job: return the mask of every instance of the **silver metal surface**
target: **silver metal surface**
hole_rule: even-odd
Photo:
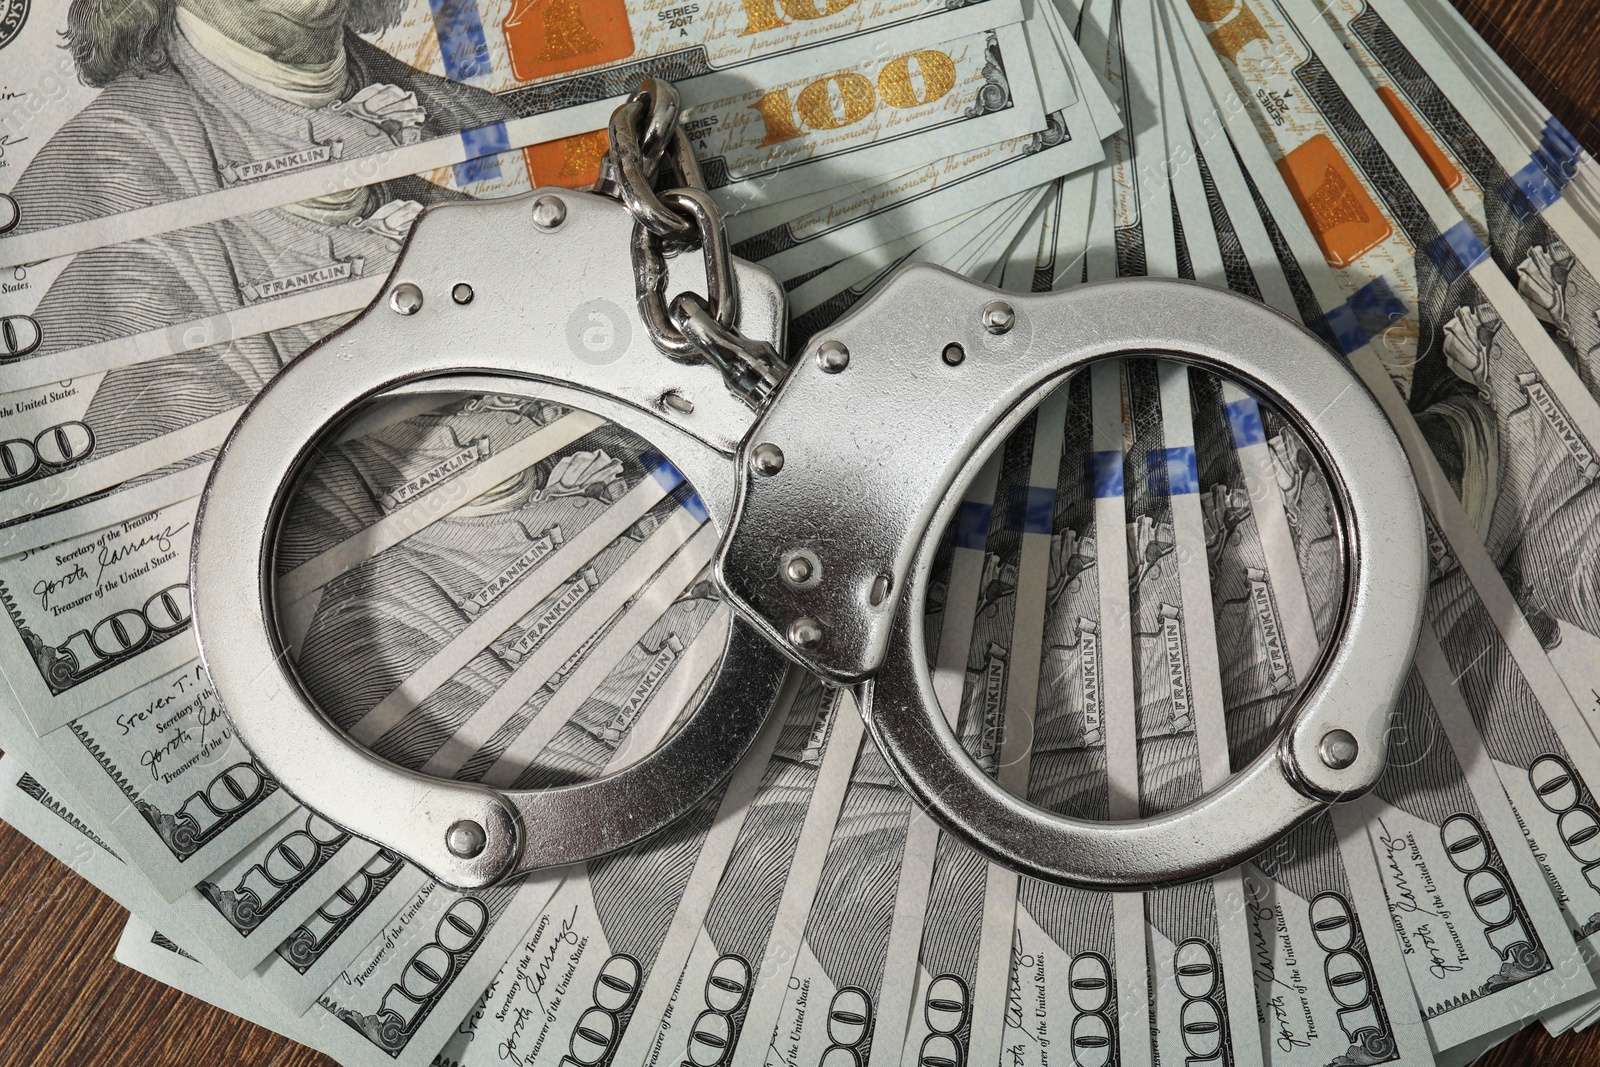
[[[782,450],[775,445],[765,442],[755,446],[750,452],[750,461],[751,469],[760,475],[769,477],[777,474],[783,469],[785,458]]]
[[[538,197],[534,202],[532,210],[532,217],[534,225],[543,232],[552,232],[557,229],[565,222],[567,211],[565,202],[557,194],[547,194]]]
[[[390,306],[393,311],[404,316],[413,315],[420,311],[424,301],[424,297],[420,288],[411,283],[402,283],[393,287],[390,293]]]
[[[1011,304],[1004,300],[994,300],[984,307],[982,313],[982,319],[985,329],[992,334],[1002,334],[1007,332],[1015,325],[1015,312]]]
[[[316,446],[377,393],[464,387],[548,396],[613,418],[649,439],[694,482],[719,533],[726,530],[732,494],[732,451],[753,420],[748,408],[729,393],[715,367],[667,361],[651,344],[633,301],[634,276],[629,248],[634,219],[621,205],[602,197],[561,191],[568,220],[553,233],[536,229],[528,201],[544,195],[435,208],[418,221],[380,301],[414,289],[420,302],[408,316],[369,312],[288,365],[247,409],[215,461],[196,522],[191,576],[197,637],[213,683],[241,739],[292,795],[350,831],[397,850],[447,886],[477,887],[532,869],[582,860],[635,842],[690,809],[733,769],[775,701],[786,669],[780,653],[736,617],[726,637],[724,664],[701,707],[651,755],[612,776],[557,789],[515,793],[428,778],[384,762],[333,727],[304,695],[276,637],[271,564],[277,524],[298,473]],[[782,293],[769,273],[735,260],[742,333],[782,345]],[[678,257],[672,283],[699,290],[706,284],[702,266],[694,257]],[[463,822],[479,826],[485,843],[473,856],[451,849],[466,844]],[[484,249],[504,248],[509,239],[520,251],[485,268]],[[475,292],[469,305],[443,298],[465,279]]]
[[[652,340],[662,352],[680,361],[708,361],[721,371],[728,389],[752,409],[760,408],[787,370],[776,346],[756,334],[742,333],[736,326],[739,292],[734,275],[724,215],[707,191],[692,149],[678,124],[678,96],[670,84],[648,77],[628,100],[611,115],[609,145],[596,189],[620,199],[636,220],[632,246],[639,309]],[[669,254],[699,248],[707,282],[706,296],[685,291],[668,301],[665,286]],[[682,187],[666,189],[659,164],[668,160]],[[671,156],[664,152],[669,143],[676,148]]]
[[[1323,763],[1328,767],[1335,770],[1343,769],[1351,765],[1359,755],[1359,745],[1355,737],[1344,729],[1335,729],[1324,735],[1318,750]]]
[[[1261,304],[1217,290],[1175,280],[1128,280],[1047,294],[1007,294],[1016,318],[1004,334],[989,333],[982,312],[997,292],[937,267],[908,267],[826,333],[853,353],[850,375],[828,375],[814,358],[799,360],[747,441],[733,530],[718,549],[717,574],[740,612],[803,665],[837,684],[861,683],[861,711],[899,779],[942,821],[992,857],[1025,873],[1098,889],[1133,889],[1201,877],[1249,856],[1333,799],[1369,789],[1383,768],[1388,717],[1408,668],[1419,625],[1426,571],[1422,519],[1409,466],[1378,406],[1344,364],[1305,330]],[[1324,462],[1340,508],[1347,577],[1344,611],[1318,671],[1307,680],[1279,740],[1220,789],[1188,806],[1147,821],[1096,824],[1047,813],[1000,789],[960,748],[933,696],[922,628],[928,576],[939,537],[985,457],[1055,386],[1096,359],[1139,355],[1176,359],[1240,381],[1283,410]],[[820,560],[821,580],[804,589],[772,578],[797,547],[811,548]],[[1318,748],[1331,730],[1347,730],[1359,745],[1347,766],[1328,766]],[[780,471],[765,472],[757,454],[770,446],[786,457]],[[943,354],[956,343],[966,357],[953,365]]]
[[[829,373],[838,373],[848,368],[849,358],[849,351],[844,345],[834,340],[829,340],[822,343],[817,350],[817,357],[819,365],[823,370]]]

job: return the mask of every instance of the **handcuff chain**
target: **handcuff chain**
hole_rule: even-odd
[[[688,139],[678,124],[679,103],[675,89],[664,81],[647,77],[631,97],[611,115],[608,147],[595,191],[618,198],[635,219],[632,255],[640,312],[653,342],[670,358],[688,363],[709,362],[721,372],[730,391],[753,409],[759,409],[786,372],[786,366],[772,344],[743,336],[738,330],[738,288],[723,215],[709,194]],[[709,296],[685,290],[667,301],[668,257],[698,248],[703,255]]]

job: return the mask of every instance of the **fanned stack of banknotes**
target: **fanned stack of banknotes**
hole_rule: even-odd
[[[11,0],[0,23],[0,406],[0,816],[131,910],[118,960],[357,1067],[1023,1067],[1182,1064],[1463,1064],[1535,1019],[1555,1034],[1600,1019],[1600,554],[1600,175],[1578,144],[1444,0],[139,0]],[[1218,878],[1150,894],[1093,894],[1016,876],[943,833],[895,783],[848,696],[794,672],[770,721],[726,786],[670,831],[615,856],[482,891],[458,892],[297,804],[235,738],[196,653],[186,581],[197,495],[229,426],[279,367],[375,300],[411,224],[428,204],[595,181],[610,110],[645,76],[667,77],[738,254],[771,269],[787,288],[795,351],[909,262],[931,262],[1022,292],[1139,275],[1191,278],[1255,297],[1306,324],[1357,371],[1396,425],[1425,500],[1431,561],[1425,626],[1379,785]],[[1235,384],[1154,359],[1097,365],[1060,388],[989,458],[944,539],[928,595],[928,663],[948,721],[979,765],[1035,805],[1102,820],[1155,814],[1207,792],[1267,744],[1336,625],[1344,581],[1329,473],[1280,412]],[[532,789],[605,775],[658,744],[713,677],[730,614],[707,575],[716,536],[689,488],[662,482],[649,441],[532,394],[414,394],[381,399],[321,452],[291,503],[277,550],[280,627],[301,679],[332,720],[386,759],[438,776]]]

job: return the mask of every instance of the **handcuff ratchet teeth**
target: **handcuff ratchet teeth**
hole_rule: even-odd
[[[612,147],[596,194],[545,188],[518,198],[434,207],[417,222],[382,295],[361,317],[291,362],[251,403],[215,460],[197,517],[191,581],[197,637],[210,677],[242,742],[290,793],[334,823],[403,855],[444,884],[469,889],[626,848],[689,812],[727,778],[777,703],[791,661],[834,685],[854,686],[867,727],[900,781],[940,822],[987,855],[1023,873],[1092,889],[1137,890],[1206,876],[1251,856],[1332,801],[1369,790],[1384,768],[1387,720],[1408,671],[1426,587],[1423,518],[1404,453],[1376,403],[1334,354],[1297,324],[1254,301],[1188,282],[1139,278],[1029,295],[1003,293],[933,266],[910,266],[816,338],[784,369],[784,294],[770,273],[728,255],[720,214],[701,190],[655,191],[663,172],[692,183],[699,173],[679,132],[671,87],[649,81],[612,119]],[[1346,595],[1319,667],[1304,683],[1276,741],[1214,792],[1154,819],[1094,823],[1047,812],[1006,792],[965,753],[935,700],[922,628],[928,581],[939,539],[990,447],[1016,427],[1051,390],[1098,359],[1156,356],[1230,376],[1279,407],[1323,460],[1338,510]],[[316,448],[380,394],[452,389],[534,395],[594,413],[646,438],[693,484],[719,537],[715,581],[734,608],[720,664],[703,700],[655,751],[614,774],[548,790],[509,790],[432,778],[386,762],[342,733],[305,694],[277,629],[273,561],[285,506]],[[599,353],[570,339],[596,313],[609,322],[611,343]],[[782,576],[797,554],[808,561],[803,582]]]

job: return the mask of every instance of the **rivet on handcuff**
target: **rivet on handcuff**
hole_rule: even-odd
[[[1387,723],[1412,658],[1425,586],[1423,520],[1403,451],[1377,405],[1339,359],[1305,330],[1258,302],[1178,280],[1124,280],[1041,294],[1003,294],[931,265],[907,267],[784,366],[784,294],[769,272],[730,256],[723,216],[705,190],[670,86],[650,79],[616,112],[596,193],[549,189],[498,201],[440,205],[418,220],[382,296],[358,319],[291,362],[252,402],[217,457],[200,507],[193,557],[194,620],[204,661],[239,738],[292,795],[336,824],[404,855],[444,884],[468,889],[625,848],[685,815],[731,774],[777,702],[790,661],[856,693],[869,730],[902,784],[944,825],[992,858],[1026,874],[1093,889],[1140,889],[1203,877],[1252,855],[1332,801],[1370,789],[1384,767]],[[1154,355],[1230,376],[1279,406],[1324,462],[1337,505],[1347,587],[1333,635],[1272,744],[1214,792],[1162,816],[1118,823],[1072,819],[1026,804],[982,772],[947,726],[932,689],[922,623],[933,553],[987,453],[1065,379],[1098,359]],[[278,626],[272,562],[286,504],[316,448],[380,393],[453,389],[535,395],[596,414],[646,438],[698,492],[718,536],[715,582],[734,609],[719,667],[702,701],[655,751],[614,774],[554,789],[513,791],[433,778],[387,763],[333,726],[296,680]],[[568,342],[570,321],[602,300],[623,316],[602,359]],[[916,447],[880,448],[885,426]]]

